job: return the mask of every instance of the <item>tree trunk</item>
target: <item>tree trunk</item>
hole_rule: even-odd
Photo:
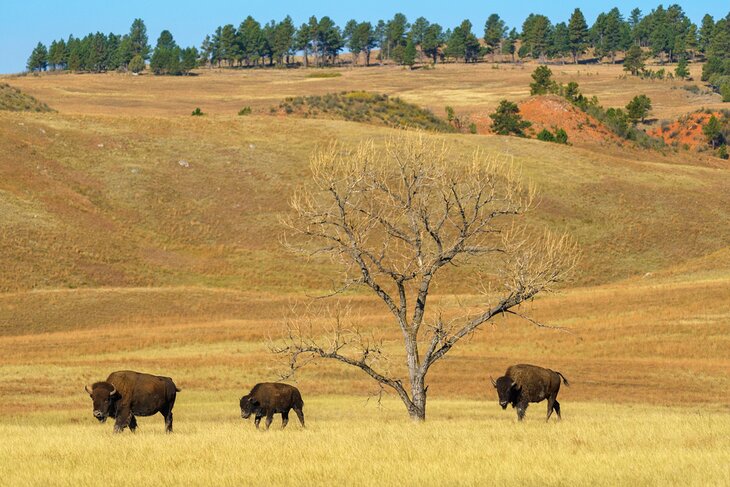
[[[425,421],[426,396],[425,377],[425,371],[421,370],[419,359],[416,332],[407,333],[405,342],[410,385],[411,385],[411,404],[406,404],[411,418],[416,421]]]

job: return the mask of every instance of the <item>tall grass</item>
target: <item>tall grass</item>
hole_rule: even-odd
[[[238,416],[236,397],[201,396],[186,398],[182,392],[176,411],[175,434],[164,435],[162,417],[140,418],[140,431],[113,436],[110,423],[100,425],[91,417],[91,409],[62,414],[44,413],[31,418],[0,422],[0,476],[4,485],[218,485],[642,485],[723,485],[730,477],[730,415],[726,412],[563,402],[564,421],[544,423],[544,403],[530,409],[526,421],[517,424],[513,410],[502,411],[495,402],[457,401],[433,401],[430,419],[424,424],[413,424],[404,418],[397,400],[386,400],[380,410],[375,403],[347,397],[305,398],[306,430],[293,421],[282,432],[278,416],[269,432],[259,431]]]

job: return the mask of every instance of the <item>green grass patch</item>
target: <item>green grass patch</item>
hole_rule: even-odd
[[[341,73],[337,72],[324,71],[322,72],[316,72],[308,73],[305,78],[314,78],[318,79],[335,78],[340,77],[343,75]]]
[[[5,83],[0,83],[0,110],[13,111],[46,112],[50,112],[55,111],[46,104],[29,95],[22,92],[18,89],[11,86]]]
[[[310,118],[326,118],[377,124],[398,128],[414,128],[438,132],[454,132],[455,130],[448,122],[436,116],[429,110],[388,95],[364,91],[353,91],[310,96],[288,97],[276,108],[271,111]]]

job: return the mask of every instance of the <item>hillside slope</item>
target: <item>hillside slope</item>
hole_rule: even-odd
[[[270,116],[146,118],[51,115],[0,113],[0,214],[0,291],[63,287],[197,285],[256,290],[296,291],[329,288],[335,270],[326,262],[306,263],[282,251],[278,215],[287,211],[287,200],[294,187],[308,177],[307,160],[317,145],[334,138],[350,145],[370,136],[380,140],[394,130],[341,121],[278,119]],[[654,271],[719,250],[730,243],[730,170],[656,163],[651,152],[643,153],[647,160],[623,159],[583,149],[514,138],[459,135],[432,135],[449,141],[456,157],[466,156],[474,149],[511,155],[540,190],[541,202],[531,221],[573,233],[585,253],[577,280],[580,285],[602,283]],[[453,269],[450,290],[460,290],[460,282],[471,275],[469,267]]]

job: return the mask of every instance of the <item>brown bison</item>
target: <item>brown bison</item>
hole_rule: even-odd
[[[173,416],[172,411],[178,390],[171,378],[130,371],[118,371],[110,374],[106,381],[94,383],[91,387],[85,386],[87,392],[93,400],[93,414],[102,424],[109,417],[116,418],[114,433],[120,433],[127,425],[133,433],[137,429],[136,416],[150,416],[160,412],[165,419],[165,428],[168,433],[172,433]]]
[[[287,426],[289,410],[293,409],[297,415],[302,426],[305,426],[302,397],[298,389],[290,385],[281,383],[260,383],[255,385],[251,391],[240,399],[241,418],[247,419],[253,414],[255,418],[255,425],[258,429],[262,417],[266,417],[266,428],[268,429],[273,419],[274,414],[280,413],[282,417],[282,429]]]
[[[548,421],[554,409],[560,420],[560,405],[556,399],[560,386],[560,379],[569,386],[567,379],[559,372],[533,365],[520,364],[511,366],[507,369],[504,376],[498,378],[496,382],[490,378],[498,393],[500,404],[504,410],[510,404],[517,409],[518,420],[522,421],[529,402],[540,402],[546,399],[548,400],[546,421]]]

